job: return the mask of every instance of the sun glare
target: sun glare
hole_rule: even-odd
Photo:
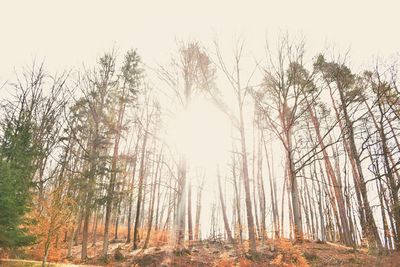
[[[225,162],[229,159],[231,128],[230,121],[209,101],[203,98],[199,97],[192,101],[188,107],[177,112],[167,124],[166,133],[166,142],[170,148],[174,149],[176,153],[184,155],[189,162],[194,165],[207,168],[213,167],[217,164],[221,164]]]

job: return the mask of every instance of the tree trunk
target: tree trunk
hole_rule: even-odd
[[[188,188],[188,233],[189,245],[193,239],[193,234],[192,217],[192,205],[191,201],[192,197],[192,190],[191,181],[189,181]]]
[[[159,171],[161,177],[160,163],[161,165],[162,157],[162,148],[157,162],[157,165],[153,180],[152,189],[151,187],[150,203],[148,219],[147,228],[147,232],[145,242],[143,248],[143,250],[147,248],[149,244],[151,231],[153,222],[154,207],[156,190],[157,186],[157,179],[159,175]]]
[[[137,158],[140,136],[140,134],[138,134],[137,137],[137,141],[135,146],[135,150],[133,158],[133,164],[132,177],[131,184],[129,192],[128,212],[127,229],[127,238],[126,242],[128,245],[131,241],[131,236],[132,216],[133,196],[135,178],[137,162]]]
[[[250,253],[256,253],[256,243],[255,228],[252,210],[251,196],[250,187],[248,167],[247,153],[246,146],[246,141],[244,129],[243,111],[240,107],[240,130],[239,128],[240,134],[241,148],[242,158],[243,178],[245,194],[245,199],[247,215],[248,231],[249,240],[250,244]],[[239,93],[238,92],[239,98],[239,104],[241,105],[242,101]]]
[[[117,170],[117,165],[119,153],[119,146],[125,108],[125,104],[123,100],[125,96],[125,88],[124,86],[120,102],[120,106],[118,114],[115,139],[113,151],[113,155],[111,165],[111,176],[107,192],[106,205],[106,210],[104,230],[103,245],[102,255],[106,260],[108,251],[109,239],[109,231],[111,219],[111,210],[113,205],[114,199],[114,193],[116,180]],[[118,222],[118,216],[117,219]]]
[[[133,250],[136,250],[138,247],[138,231],[141,207],[142,194],[145,173],[145,168],[144,164],[145,158],[146,145],[148,134],[148,126],[149,122],[147,122],[147,126],[144,134],[142,147],[140,164],[139,175],[138,188],[138,192],[136,210],[136,215],[134,228],[133,239]]]
[[[221,184],[221,179],[219,171],[219,167],[217,167],[217,175],[219,194],[220,201],[223,217],[223,219],[224,225],[228,240],[231,244],[234,244],[234,240],[233,240],[231,231],[230,229],[228,220],[226,212],[226,208],[224,200],[223,195]]]
[[[301,210],[298,183],[296,176],[295,168],[294,164],[291,140],[291,128],[288,128],[285,134],[286,140],[286,154],[288,179],[290,188],[291,195],[292,209],[293,214],[294,232],[294,238],[297,240],[303,240],[303,232],[302,223]]]
[[[243,243],[243,239],[241,217],[241,212],[240,197],[240,193],[238,188],[238,184],[240,184],[240,181],[237,175],[236,174],[236,161],[235,157],[233,157],[232,172],[233,174],[235,198],[235,208],[237,215],[237,226],[239,233],[239,239],[240,243]]]
[[[326,147],[322,138],[320,130],[319,123],[316,117],[313,109],[307,100],[307,108],[311,118],[319,145],[323,155],[323,159],[325,166],[326,172],[329,179],[332,184],[337,205],[338,205],[338,211],[340,218],[340,224],[342,231],[340,231],[342,241],[347,245],[354,245],[354,240],[352,239],[348,221],[346,213],[346,208],[344,200],[342,193],[340,184],[339,184],[332,165],[327,152]],[[335,206],[335,203],[331,204]]]
[[[195,221],[194,236],[194,240],[198,241],[199,240],[200,232],[200,223],[201,205],[201,198],[202,194],[203,184],[201,184],[199,188],[198,188],[196,204],[196,212]]]
[[[356,181],[359,185],[364,206],[363,207],[365,211],[367,226],[367,237],[370,245],[372,249],[377,248],[381,250],[382,246],[379,234],[376,226],[371,207],[368,200],[367,191],[360,158],[356,147],[354,134],[353,129],[353,125],[348,114],[347,109],[347,105],[344,94],[343,88],[338,88],[339,93],[341,102],[342,109],[345,121],[347,131],[346,131],[350,147],[349,156],[354,159],[355,163],[356,170],[358,174]]]

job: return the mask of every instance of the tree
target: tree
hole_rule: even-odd
[[[140,162],[139,166],[138,187],[138,193],[136,203],[136,214],[134,227],[133,238],[133,248],[135,251],[138,247],[139,237],[139,229],[140,217],[143,204],[144,200],[144,188],[147,175],[146,172],[146,163],[147,165],[146,156],[147,152],[148,140],[151,134],[151,128],[152,118],[155,112],[155,107],[151,108],[149,105],[149,96],[146,92],[145,98],[144,113],[145,114],[144,119],[145,121],[141,122],[143,129],[143,138],[141,148]]]
[[[159,72],[160,78],[171,88],[175,95],[175,103],[179,110],[186,113],[196,92],[203,92],[209,89],[211,84],[213,83],[215,70],[211,67],[211,62],[207,54],[201,47],[200,43],[196,42],[182,43],[179,49],[178,58],[172,60],[171,72],[165,68],[163,66]],[[177,195],[175,226],[175,242],[178,247],[183,245],[185,233],[185,219],[187,210],[191,211],[191,207],[187,209],[187,205],[186,201],[187,193],[192,191],[188,189],[187,178],[187,171],[188,165],[186,157],[181,151],[177,163],[178,182]],[[192,222],[190,225],[189,233],[193,233]],[[188,222],[191,222],[191,213],[188,217]]]
[[[343,117],[339,117],[339,112],[336,107],[336,103],[332,96],[332,103],[335,109],[336,109],[337,119],[344,123],[341,129],[342,133],[345,137],[344,141],[344,145],[350,158],[353,174],[353,178],[356,186],[357,198],[359,203],[360,219],[363,229],[371,247],[381,249],[382,246],[371,207],[369,203],[363,168],[361,162],[360,155],[357,148],[354,130],[354,123],[349,114],[349,105],[356,101],[357,88],[354,87],[355,83],[355,76],[352,74],[350,69],[342,62],[327,62],[321,54],[315,64],[316,67],[321,73],[325,82],[330,90],[331,97],[334,89],[338,89],[336,91],[339,95],[339,101],[340,111]]]
[[[217,166],[217,173],[218,187],[220,203],[222,211],[223,216],[223,220],[225,229],[228,239],[229,242],[233,244],[234,242],[230,228],[226,212],[226,208],[222,190],[220,173],[219,168],[219,166]]]
[[[303,226],[301,213],[300,196],[297,174],[298,170],[295,165],[296,161],[294,157],[295,147],[293,143],[294,128],[297,122],[304,112],[300,105],[306,101],[303,92],[307,86],[309,86],[313,75],[307,75],[306,80],[300,80],[305,70],[302,65],[304,50],[304,43],[292,44],[287,36],[281,39],[278,45],[276,59],[270,50],[268,56],[268,65],[264,69],[264,79],[262,89],[254,95],[255,100],[258,104],[261,115],[268,127],[278,138],[283,145],[285,156],[285,172],[291,195],[291,208],[293,212],[294,232],[295,238],[299,240],[303,239]]]
[[[32,178],[34,168],[32,164],[36,154],[36,149],[32,143],[32,132],[34,128],[33,124],[27,114],[24,106],[22,105],[23,109],[17,114],[3,122],[3,136],[1,137],[0,158],[0,214],[0,247],[11,248],[32,244],[36,239],[27,233],[25,214],[29,211],[31,204],[31,195],[30,191],[33,185]]]
[[[124,126],[124,119],[126,107],[128,104],[132,103],[137,93],[142,71],[140,67],[140,58],[136,51],[128,51],[125,56],[125,60],[122,67],[120,76],[114,90],[117,106],[116,110],[117,114],[117,120],[111,127],[115,132],[113,152],[111,164],[111,172],[109,184],[107,191],[106,208],[103,247],[103,258],[107,258],[109,231],[111,216],[111,211],[114,199],[116,179],[118,171],[117,166],[119,154],[119,146],[123,128]]]
[[[32,203],[32,195],[36,193],[34,189],[38,189],[39,198],[43,198],[45,185],[53,176],[52,172],[45,175],[44,171],[48,164],[48,159],[58,143],[61,130],[60,118],[63,113],[67,99],[63,95],[68,74],[64,73],[58,76],[50,76],[45,72],[43,63],[38,65],[34,63],[30,69],[24,71],[20,74],[16,73],[16,83],[8,83],[13,92],[13,96],[2,101],[1,110],[2,118],[0,125],[0,211],[2,215],[0,219],[0,246],[9,247],[15,247],[30,244],[35,238],[27,233],[27,220],[25,216],[33,204],[39,204],[40,209],[40,203]]]
[[[363,104],[366,106],[368,115],[372,122],[372,126],[365,121],[364,131],[368,134],[365,135],[364,147],[366,147],[370,158],[372,167],[368,168],[375,176],[379,183],[378,187],[381,205],[382,219],[385,229],[384,235],[386,243],[390,243],[389,230],[384,208],[384,199],[390,198],[391,208],[387,210],[394,222],[392,225],[392,233],[394,244],[394,248],[400,250],[400,244],[398,232],[400,228],[400,207],[398,193],[400,187],[398,182],[400,177],[396,165],[394,158],[397,154],[398,142],[393,124],[396,124],[398,119],[397,114],[397,109],[398,93],[395,88],[396,84],[393,79],[380,71],[378,64],[373,71],[366,71],[356,79],[356,87],[361,89],[359,96]],[[387,189],[383,187],[383,177],[385,177]],[[388,197],[384,192],[388,190]],[[390,74],[392,77],[393,73],[391,70]]]
[[[45,202],[41,204],[42,210],[35,209],[30,216],[36,220],[33,231],[38,238],[39,246],[43,247],[43,251],[42,266],[45,266],[48,259],[50,250],[52,243],[54,244],[55,237],[60,234],[64,230],[68,228],[72,221],[72,216],[73,208],[76,204],[74,202],[64,191],[67,184],[65,180],[45,196],[47,198],[41,201]]]
[[[234,52],[234,59],[233,72],[228,69],[224,61],[218,44],[215,41],[216,52],[219,65],[223,72],[223,73],[228,80],[235,95],[238,109],[238,115],[234,116],[232,111],[226,108],[226,106],[214,93],[213,98],[222,110],[229,116],[239,132],[240,136],[240,145],[243,179],[245,194],[245,198],[247,219],[248,233],[250,245],[250,253],[256,253],[256,237],[254,220],[252,208],[250,185],[250,180],[248,166],[248,160],[246,140],[245,130],[244,105],[246,97],[248,93],[249,84],[254,73],[254,71],[252,72],[245,85],[242,84],[241,67],[244,42],[237,42]]]
[[[95,68],[92,72],[86,71],[78,82],[79,88],[84,97],[78,99],[71,109],[71,121],[76,122],[73,124],[69,123],[71,133],[74,135],[74,141],[77,142],[82,151],[82,170],[80,170],[83,180],[81,185],[83,204],[83,229],[81,257],[83,261],[87,259],[88,233],[89,229],[90,217],[93,209],[96,204],[97,179],[109,174],[109,170],[107,162],[109,156],[107,153],[111,145],[110,141],[112,134],[109,122],[113,114],[110,113],[111,99],[110,94],[112,89],[116,85],[115,66],[115,57],[109,53],[99,59],[98,68]]]

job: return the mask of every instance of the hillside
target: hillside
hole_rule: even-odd
[[[131,245],[128,245],[123,242],[114,242],[110,245],[109,262],[104,262],[99,256],[102,246],[101,242],[96,243],[96,246],[92,246],[88,252],[90,258],[85,262],[79,261],[79,256],[80,246],[75,246],[73,250],[73,256],[70,260],[65,258],[66,252],[66,248],[61,248],[58,261],[60,263],[51,266],[83,266],[132,266],[136,267],[157,266],[214,266],[219,267],[238,266],[242,267],[253,266],[400,266],[400,254],[396,253],[392,253],[387,255],[369,255],[366,249],[355,250],[335,243],[325,243],[304,241],[303,243],[293,244],[287,240],[269,240],[264,243],[259,245],[258,255],[251,257],[243,253],[241,248],[236,248],[224,242],[212,241],[204,241],[195,243],[189,248],[178,252],[173,250],[172,246],[151,247],[147,249],[132,251]],[[40,266],[40,262],[27,261],[23,262],[11,261],[13,262],[1,262],[2,266]],[[33,257],[28,250],[25,257]]]

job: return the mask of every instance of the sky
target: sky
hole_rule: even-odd
[[[41,0],[32,1],[10,0],[0,0],[0,31],[2,35],[0,46],[0,82],[10,78],[14,70],[31,64],[34,59],[45,60],[47,68],[51,71],[61,71],[67,68],[79,68],[84,63],[90,65],[104,52],[116,48],[123,53],[126,49],[137,48],[146,63],[151,65],[165,62],[176,47],[176,40],[196,39],[202,41],[205,46],[211,46],[213,39],[217,38],[230,50],[234,39],[240,37],[246,39],[247,49],[253,53],[262,56],[266,38],[272,41],[278,32],[287,31],[291,34],[302,35],[306,38],[309,49],[313,53],[332,45],[342,50],[351,49],[352,60],[357,64],[363,64],[375,56],[390,57],[400,49],[400,38],[398,34],[400,4],[396,1],[383,0],[377,1],[323,1],[310,0],[298,1],[260,1],[250,0],[246,1],[206,0],[198,1],[184,0],[154,1],[128,1],[116,0],[112,1],[92,0],[79,1]]]

